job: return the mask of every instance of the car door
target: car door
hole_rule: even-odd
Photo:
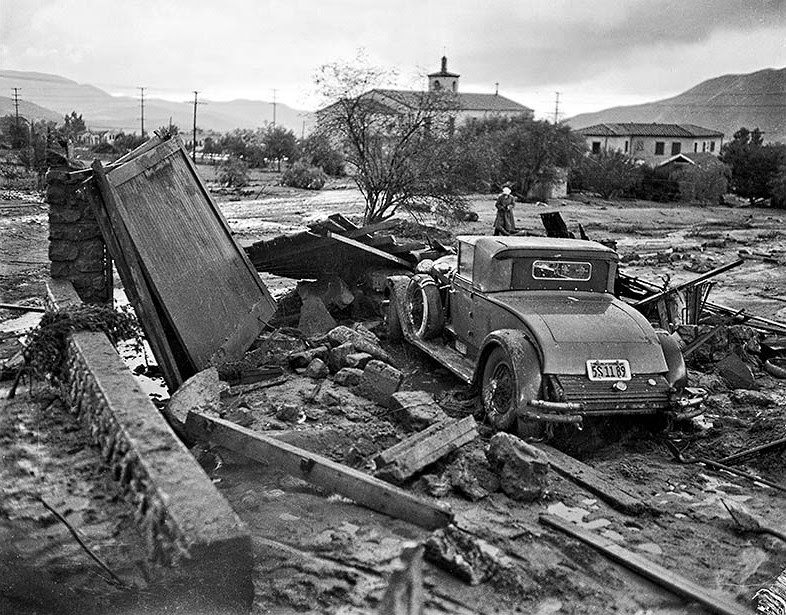
[[[477,352],[478,342],[475,338],[474,309],[474,293],[472,277],[474,256],[474,246],[468,243],[459,242],[459,257],[458,270],[454,276],[450,291],[450,306],[451,324],[456,340],[456,350],[473,357]]]

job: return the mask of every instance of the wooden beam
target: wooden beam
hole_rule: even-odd
[[[429,502],[376,478],[328,459],[324,457],[224,420],[189,411],[186,422],[186,431],[194,436],[203,438],[252,459],[266,464],[351,499],[360,505],[428,529],[435,529],[444,527],[453,521],[453,514],[447,506]]]
[[[435,461],[478,437],[476,421],[471,415],[462,419],[451,419],[437,423],[407,438],[379,454],[375,460],[381,476],[390,476],[397,481],[405,480]]]
[[[405,268],[411,270],[412,266],[408,261],[394,256],[386,252],[377,249],[339,234],[328,232],[327,236],[330,238],[358,249],[375,255]]]
[[[678,284],[673,287],[650,296],[633,303],[634,307],[640,308],[670,294],[698,284],[738,266],[745,262],[742,258],[730,263],[726,264],[703,274],[689,281]]]
[[[637,514],[642,512],[646,507],[642,501],[634,497],[615,486],[610,478],[586,464],[546,444],[538,444],[536,445],[546,456],[550,465],[557,473],[603,499],[614,508],[628,514]]]
[[[699,603],[712,612],[722,615],[754,615],[751,610],[735,602],[731,596],[727,596],[719,592],[706,589],[674,572],[664,568],[622,547],[610,540],[553,515],[543,514],[539,518],[541,523],[565,533],[592,547],[607,557],[664,588],[690,601]]]

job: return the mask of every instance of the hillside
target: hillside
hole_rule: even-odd
[[[0,92],[11,92],[14,87],[20,88],[20,114],[24,105],[31,105],[26,112],[37,119],[42,118],[62,120],[64,115],[74,110],[82,114],[88,127],[95,130],[114,129],[132,132],[140,130],[140,102],[137,98],[112,95],[94,86],[82,84],[55,75],[8,70],[0,70]],[[236,128],[257,128],[273,118],[272,103],[262,101],[238,100],[223,102],[200,100],[197,120],[199,128],[223,132]],[[193,123],[193,102],[175,102],[145,97],[145,128],[150,130],[169,124],[170,120],[184,131],[189,131]],[[311,113],[300,111],[279,103],[276,109],[276,123],[292,130],[300,137],[305,122],[307,131],[313,121]],[[0,113],[5,114],[13,111],[13,101],[8,112],[8,99],[0,97]]]
[[[759,127],[764,133],[765,141],[777,141],[786,142],[786,68],[776,69],[766,69],[747,74],[722,76],[705,81],[674,97],[638,105],[615,107],[592,113],[585,113],[566,120],[571,127],[580,128],[600,123],[613,122],[643,122],[688,123],[724,132],[726,141],[742,126],[750,128]]]

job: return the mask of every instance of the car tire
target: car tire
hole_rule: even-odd
[[[430,339],[441,333],[444,322],[444,317],[439,289],[434,278],[426,274],[419,274],[412,277],[406,291],[406,303],[408,324],[413,335],[421,339]]]
[[[399,311],[396,297],[391,294],[385,315],[385,329],[388,341],[393,342],[401,342],[403,339],[403,333],[401,320],[399,315]]]
[[[507,351],[500,346],[493,349],[484,365],[482,380],[481,397],[486,418],[496,430],[509,430],[514,424],[516,420],[516,405],[518,397],[518,386],[512,361]]]

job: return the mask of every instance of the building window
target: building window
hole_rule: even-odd
[[[715,150],[715,143],[716,142],[712,141],[710,143],[710,152],[714,152]]]
[[[597,141],[593,141],[592,144],[592,153],[595,154],[600,154],[601,150],[601,142]]]
[[[655,144],[655,155],[663,155],[665,151],[665,142],[660,142],[656,141]]]
[[[671,147],[671,155],[675,155],[680,154],[681,150],[681,143],[679,142],[672,142]]]
[[[626,140],[624,143],[624,152],[627,153],[629,148],[629,142]]]
[[[694,152],[698,152],[698,142],[694,142]]]
[[[455,92],[457,91],[457,82],[454,80],[452,83],[452,91]]]
[[[706,152],[707,146],[707,142],[703,142],[702,147],[702,152]]]
[[[439,80],[435,80],[434,83],[434,88],[435,90],[439,90],[443,87],[442,86]]]

